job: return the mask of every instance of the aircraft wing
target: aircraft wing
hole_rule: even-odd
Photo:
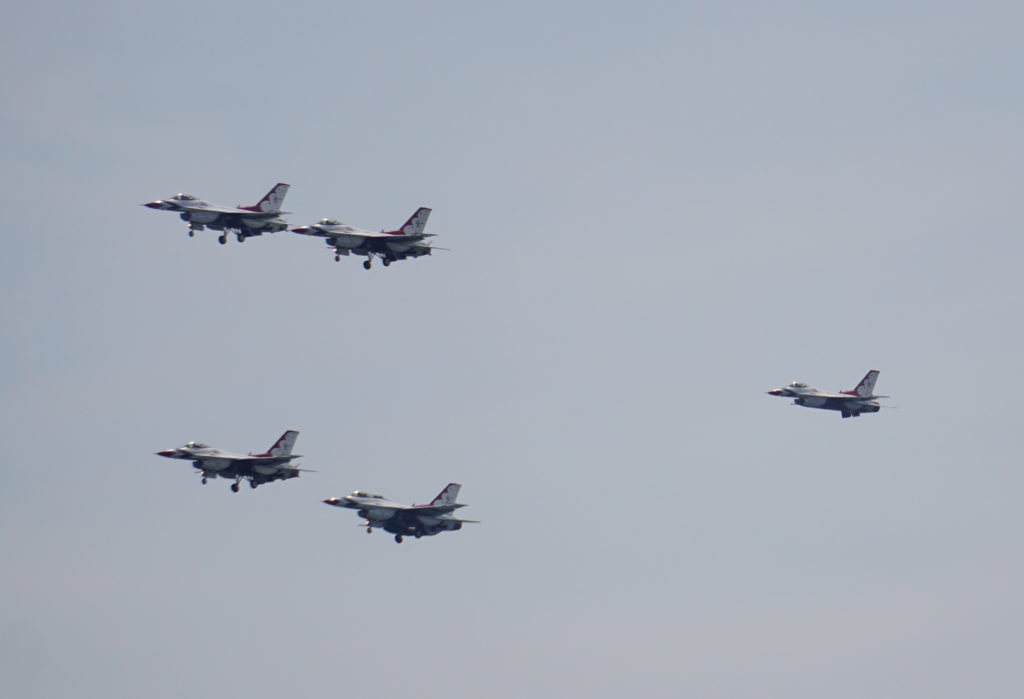
[[[850,401],[863,401],[872,400],[876,396],[860,396],[842,393],[836,393],[816,392],[818,393],[801,394],[806,397],[833,399],[840,399]]]
[[[229,207],[213,206],[189,206],[178,204],[179,208],[189,211],[206,212],[231,215],[236,215],[251,218],[273,218],[291,212],[277,211],[266,212],[260,211],[254,211],[243,209]]]
[[[247,459],[231,461],[227,471],[233,475],[244,477],[261,477],[269,480],[286,479],[296,477],[302,472],[311,470],[288,465],[285,461],[274,459]]]
[[[401,511],[407,513],[418,516],[440,517],[450,513],[459,508],[465,506],[461,504],[447,504],[449,505],[414,506],[402,509]]]
[[[384,233],[379,233],[368,231],[361,231],[355,234],[368,239],[378,240],[382,240],[386,242],[407,243],[419,242],[428,237],[434,236],[435,234],[396,235]]]
[[[233,463],[240,465],[251,466],[257,465],[284,468],[293,468],[288,465],[289,461],[302,456],[298,455],[290,455],[286,457],[277,456],[273,457],[244,456],[233,459]]]

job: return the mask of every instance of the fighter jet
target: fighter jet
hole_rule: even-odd
[[[251,487],[255,488],[265,483],[299,477],[301,471],[310,470],[290,466],[289,461],[302,457],[291,453],[299,432],[294,430],[289,430],[284,433],[267,452],[244,455],[223,451],[199,442],[191,441],[181,447],[156,452],[156,454],[167,458],[191,460],[193,466],[201,472],[203,485],[210,478],[233,478],[234,482],[231,486],[231,490],[237,493],[242,479],[248,479]]]
[[[769,395],[794,398],[794,404],[805,407],[840,411],[843,418],[856,417],[863,413],[877,413],[881,407],[876,400],[889,396],[873,395],[874,386],[880,372],[871,369],[854,389],[837,393],[823,392],[802,382],[795,381],[785,387],[768,391]]]
[[[315,224],[291,229],[294,233],[325,238],[326,245],[335,249],[335,261],[351,254],[366,256],[363,267],[370,270],[374,256],[381,258],[383,265],[388,266],[394,261],[418,257],[431,254],[433,248],[423,240],[434,235],[423,232],[431,211],[431,208],[420,207],[399,230],[373,232],[342,223],[336,219],[322,218]]]
[[[463,523],[478,523],[472,520],[461,520],[450,515],[453,511],[466,505],[455,502],[462,485],[450,482],[429,505],[404,505],[390,501],[383,496],[362,491],[355,491],[341,498],[328,498],[322,502],[329,505],[356,510],[366,520],[359,526],[365,526],[370,534],[374,528],[381,528],[393,534],[396,542],[401,543],[404,536],[411,535],[416,538],[435,535],[444,531],[455,531],[461,529]]]
[[[201,231],[205,228],[221,231],[218,240],[220,244],[226,244],[228,232],[234,232],[239,242],[243,242],[248,237],[258,236],[266,232],[271,233],[287,229],[288,223],[281,216],[290,212],[279,210],[291,185],[279,182],[257,204],[250,206],[226,207],[217,205],[198,199],[192,195],[179,193],[167,199],[148,202],[142,205],[153,209],[178,212],[182,220],[189,222],[189,237],[193,237],[196,231]]]

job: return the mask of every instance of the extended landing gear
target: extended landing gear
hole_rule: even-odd
[[[371,253],[362,264],[364,269],[370,270],[372,266],[372,261],[375,254],[381,258],[383,266],[388,267],[395,260],[392,257],[377,253]],[[338,258],[336,255],[336,261]]]
[[[372,526],[368,526],[366,530],[367,534],[371,534],[372,532]]]
[[[230,487],[232,491],[236,493],[239,492],[240,488],[239,484],[237,482],[232,484],[231,485]]]
[[[222,245],[226,244],[227,242],[227,237],[224,233],[218,237],[218,242]]]
[[[250,487],[253,489],[257,488],[259,484],[255,481],[250,480]]]
[[[338,254],[336,254],[334,258],[336,262],[340,262],[341,256]]]
[[[402,535],[398,534],[394,536],[396,544],[397,543],[402,543],[403,539]]]
[[[194,237],[195,233],[196,232],[192,229],[189,229],[188,234],[188,235],[190,238]]]
[[[243,243],[245,241],[246,237],[244,233],[237,233],[236,236],[237,240],[239,243]]]
[[[208,478],[205,476],[203,476],[201,480],[202,485],[206,485],[208,481]]]

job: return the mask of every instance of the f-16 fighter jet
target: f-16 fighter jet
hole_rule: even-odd
[[[189,222],[189,236],[193,237],[195,232],[208,228],[222,232],[218,239],[221,244],[226,244],[228,232],[234,232],[239,242],[243,242],[248,237],[258,236],[266,232],[271,233],[287,229],[288,223],[281,216],[288,213],[280,210],[290,185],[278,182],[257,204],[250,206],[226,207],[212,204],[188,194],[177,194],[167,199],[148,202],[143,205],[153,209],[178,212],[182,220]]]
[[[806,407],[840,411],[843,418],[856,417],[863,413],[877,413],[880,409],[877,399],[889,397],[873,394],[873,390],[879,374],[878,370],[870,370],[855,389],[838,393],[826,393],[804,383],[795,381],[785,387],[768,391],[769,395],[794,398],[793,404]]]
[[[284,433],[267,452],[244,455],[223,451],[199,442],[191,441],[181,447],[160,451],[155,454],[169,458],[191,460],[193,466],[201,472],[203,485],[210,478],[233,478],[234,482],[231,486],[231,490],[237,493],[242,479],[248,479],[251,487],[255,488],[261,484],[298,477],[301,471],[309,471],[288,465],[290,461],[302,457],[291,453],[299,432],[294,430],[289,430]]]
[[[450,482],[430,504],[418,505],[404,505],[390,501],[383,496],[362,491],[355,491],[341,498],[328,498],[322,502],[329,505],[356,510],[366,520],[359,526],[366,526],[368,534],[375,528],[381,528],[393,534],[396,542],[401,543],[404,536],[411,535],[417,538],[435,535],[444,531],[453,531],[461,529],[463,523],[478,523],[474,521],[455,518],[451,514],[454,510],[466,506],[455,502],[462,485]]]
[[[388,266],[395,261],[432,254],[432,247],[424,242],[425,238],[434,236],[423,232],[431,211],[430,208],[420,207],[399,230],[373,232],[345,224],[333,219],[323,218],[318,223],[291,229],[294,233],[325,238],[326,245],[334,248],[336,261],[351,254],[366,256],[363,267],[369,271],[374,256],[380,257],[384,266]]]

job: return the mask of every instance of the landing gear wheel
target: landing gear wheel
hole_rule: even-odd
[[[246,238],[246,237],[243,233],[239,233],[236,235],[238,243],[243,243]]]
[[[336,262],[340,262],[341,255],[336,254],[334,258],[334,259]]]
[[[254,481],[250,481],[250,487],[253,489],[257,488],[259,484]]]
[[[388,258],[384,258],[382,264],[386,267],[390,266],[390,265],[392,261]]]
[[[232,484],[231,485],[230,487],[233,492],[238,493],[240,488],[238,483],[237,482]]]
[[[191,237],[194,237],[195,231],[191,229],[188,231],[188,235],[191,239]]]
[[[208,480],[206,476],[202,477],[201,482],[203,485],[207,484],[207,483]]]
[[[395,535],[395,539],[396,543],[402,543],[403,539],[402,535]]]
[[[227,240],[227,239],[226,235],[221,234],[218,238],[218,242],[222,245],[226,244]]]
[[[368,526],[366,530],[367,534],[371,534],[372,532],[372,527]]]
[[[363,268],[367,270],[370,270],[372,265],[370,260],[367,260],[362,263]]]

